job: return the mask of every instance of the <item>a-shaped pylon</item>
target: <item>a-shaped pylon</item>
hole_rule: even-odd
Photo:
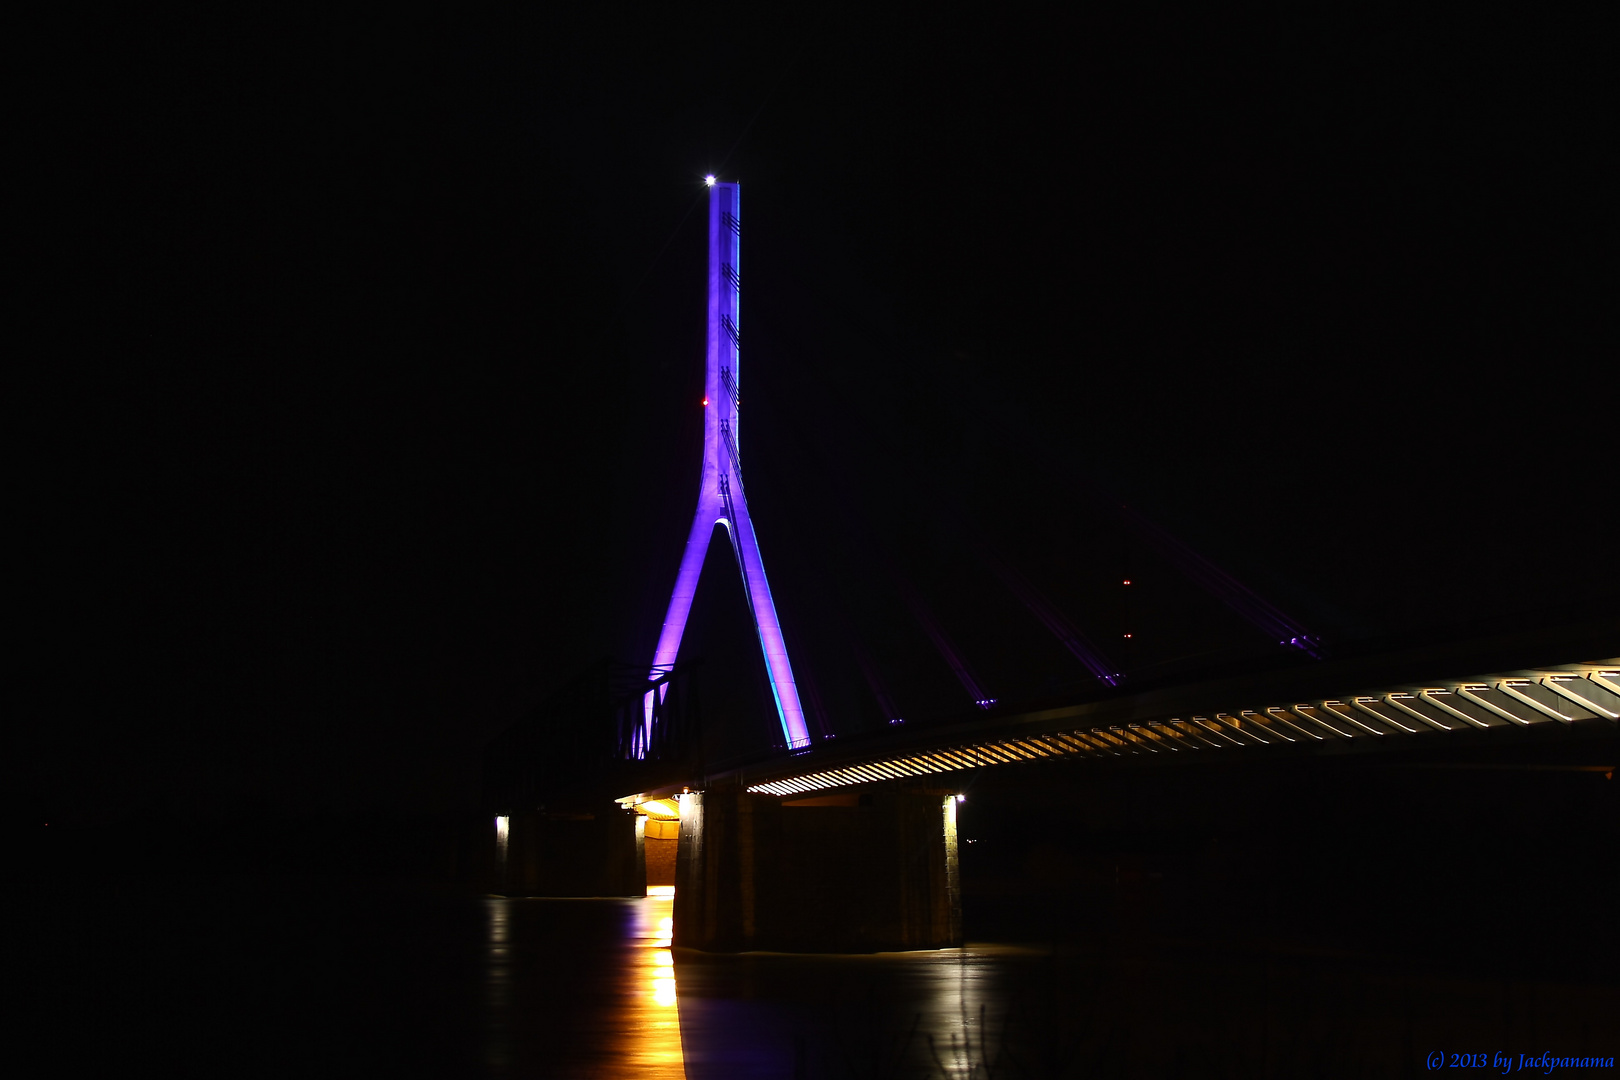
[[[736,556],[762,648],[778,716],[789,748],[807,747],[810,740],[793,673],[745,498],[739,452],[740,263],[740,200],[738,184],[709,180],[709,229],[704,444],[698,504],[655,653],[651,678],[658,678],[674,665],[715,524],[725,525]],[[653,702],[649,691],[644,731],[650,744]]]

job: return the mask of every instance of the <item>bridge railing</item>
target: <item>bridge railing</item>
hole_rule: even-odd
[[[615,738],[615,756],[618,761],[685,762],[690,760],[700,745],[700,717],[692,668],[675,669],[655,679],[622,689],[614,695],[610,707]]]

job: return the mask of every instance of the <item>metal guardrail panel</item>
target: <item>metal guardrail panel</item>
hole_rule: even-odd
[[[1489,710],[1469,700],[1460,693],[1452,690],[1424,690],[1422,696],[1428,703],[1478,728],[1485,728],[1506,726],[1511,722],[1494,714]]]
[[[1386,732],[1371,728],[1330,707],[1333,703],[1321,703],[1316,705],[1298,704],[1292,710],[1293,714],[1314,725],[1332,736],[1342,739],[1352,739],[1364,736],[1381,736]]]
[[[1601,687],[1590,678],[1573,675],[1555,675],[1542,680],[1542,684],[1591,712],[1611,720],[1620,719],[1620,695]]]
[[[1273,707],[1266,710],[1267,714],[1277,722],[1290,728],[1301,738],[1308,741],[1321,742],[1326,741],[1330,736],[1320,733],[1321,728],[1300,717],[1294,712],[1278,707]]]
[[[1477,704],[1510,722],[1523,726],[1544,722],[1552,719],[1544,713],[1528,706],[1494,686],[1465,684],[1458,687],[1458,695]]]
[[[1422,720],[1403,713],[1380,698],[1368,697],[1356,697],[1349,704],[1355,709],[1395,732],[1414,735],[1427,730]]]
[[[1515,699],[1552,718],[1567,723],[1580,719],[1591,719],[1598,715],[1550,689],[1539,680],[1527,679],[1509,679],[1498,683],[1498,688]]]
[[[1472,725],[1465,720],[1450,714],[1424,699],[1421,695],[1407,692],[1398,692],[1386,696],[1384,700],[1390,706],[1429,725],[1437,730],[1447,732],[1462,730]]]

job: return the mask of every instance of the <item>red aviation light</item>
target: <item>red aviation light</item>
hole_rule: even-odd
[[[703,407],[707,407],[709,405],[709,401],[706,395],[703,398],[701,403]]]

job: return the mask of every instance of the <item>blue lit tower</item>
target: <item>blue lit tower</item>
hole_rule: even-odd
[[[778,717],[789,748],[808,746],[810,740],[786,647],[746,502],[740,462],[739,421],[740,391],[740,193],[738,184],[718,182],[712,176],[705,179],[709,190],[705,413],[703,455],[697,507],[654,656],[651,678],[658,678],[674,665],[715,524],[725,525],[737,559],[765,659]],[[651,726],[652,702],[649,692],[646,725]]]

